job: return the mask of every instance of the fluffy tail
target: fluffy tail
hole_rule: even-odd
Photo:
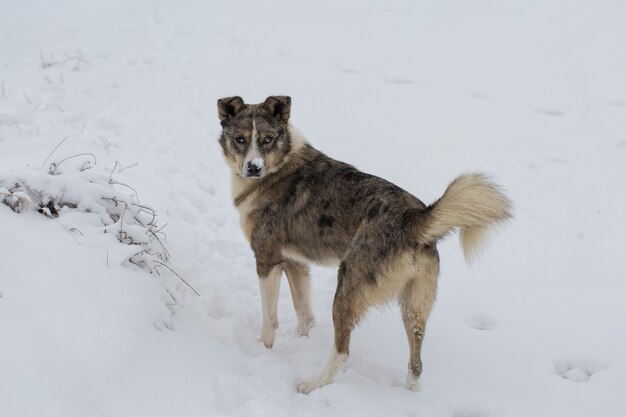
[[[477,256],[486,243],[489,229],[497,224],[505,221],[511,217],[511,202],[502,192],[499,187],[484,174],[474,173],[458,176],[448,187],[441,198],[427,208],[428,213],[421,232],[421,240],[426,243],[434,243],[455,229],[460,229],[460,239],[466,260],[470,262]]]

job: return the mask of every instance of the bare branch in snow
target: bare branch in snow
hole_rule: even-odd
[[[122,167],[118,169],[118,172],[121,172],[127,169],[132,168],[138,165],[139,163],[140,162],[136,162],[136,163],[129,165],[125,167]]]
[[[80,246],[81,244],[81,242],[75,237],[73,233],[62,224],[58,219],[54,218],[53,219],[73,238]]]
[[[109,184],[112,180],[112,177],[115,171],[115,170],[119,165],[119,161],[116,161],[114,166],[110,174],[109,179]]]
[[[96,156],[92,153],[82,153],[78,154],[72,155],[63,159],[57,163],[53,163],[50,165],[49,172],[51,175],[55,175],[59,166],[64,162],[70,159],[82,156],[90,156],[94,158],[94,165],[98,164],[97,163],[97,159]],[[85,169],[80,169],[83,170]]]
[[[188,287],[198,296],[200,296],[200,294],[184,279],[178,274],[170,267],[164,263],[159,261],[154,261],[158,264],[166,268],[176,276],[184,283],[185,283],[187,287]]]
[[[98,138],[102,141],[104,148],[108,155],[109,151],[109,147],[110,149],[111,144],[108,139],[105,136],[101,135],[97,135]]]
[[[45,160],[42,165],[42,167],[44,167],[46,163],[52,155],[61,145],[64,141],[68,139],[69,136],[67,136],[63,138],[55,147]]]
[[[110,180],[109,183],[115,185],[119,185],[124,186],[132,190],[135,194],[135,198],[139,201],[138,194],[136,190],[132,187],[124,183],[121,183],[116,181]]]

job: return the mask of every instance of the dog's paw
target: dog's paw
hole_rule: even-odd
[[[271,349],[273,346],[274,341],[276,332],[275,328],[273,326],[271,327],[267,327],[262,329],[260,339],[263,343],[266,348]]]
[[[298,325],[298,335],[301,336],[309,336],[309,330],[313,327],[315,323],[315,319],[312,317],[307,320],[305,320],[301,321]]]
[[[296,388],[299,393],[307,395],[314,390],[318,388],[319,388],[319,384],[315,381],[306,381],[308,382],[303,382],[298,384]]]
[[[421,387],[420,388],[419,378],[413,374],[409,373],[406,380],[405,387],[407,389],[415,392],[419,391]]]

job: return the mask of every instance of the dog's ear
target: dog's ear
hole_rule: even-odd
[[[289,120],[290,114],[291,98],[288,96],[269,96],[262,105],[262,107],[269,111],[272,115],[280,120],[285,123]]]
[[[220,120],[222,125],[238,113],[245,108],[245,104],[242,98],[237,96],[223,98],[218,100],[217,104],[218,110],[218,116]]]

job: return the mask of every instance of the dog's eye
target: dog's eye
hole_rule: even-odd
[[[273,143],[271,142],[275,139],[271,136],[266,136],[263,141],[264,144],[268,144]]]
[[[236,143],[241,144],[245,144],[245,138],[241,137],[237,137],[235,140]]]

